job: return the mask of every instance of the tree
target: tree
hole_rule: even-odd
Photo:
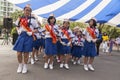
[[[23,15],[23,12],[21,10],[17,10],[10,15],[14,22],[16,21],[18,17]]]

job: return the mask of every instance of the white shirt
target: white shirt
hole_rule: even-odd
[[[81,37],[79,42],[79,39],[76,35],[72,40],[73,45],[82,46],[83,46],[84,39],[82,38]]]
[[[37,39],[41,39],[42,37],[43,30],[44,31],[46,31],[42,28],[38,28],[38,33],[33,33],[36,35]]]
[[[116,43],[119,44],[120,44],[120,37],[116,38]]]

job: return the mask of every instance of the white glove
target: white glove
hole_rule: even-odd
[[[80,42],[80,46],[84,46],[82,42]]]
[[[92,39],[93,42],[96,42],[98,40],[96,39]]]
[[[69,42],[68,41],[67,46],[70,46],[71,44],[71,42]]]
[[[17,31],[18,35],[20,35],[22,31],[20,29],[18,30]]]
[[[79,42],[75,42],[75,45],[79,44],[77,43]]]
[[[61,41],[60,43],[65,46],[66,46],[66,43]]]
[[[27,35],[30,36],[32,35],[32,32],[27,32]]]
[[[91,39],[87,39],[88,43],[89,42],[93,41]]]

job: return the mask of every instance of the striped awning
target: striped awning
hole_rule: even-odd
[[[54,14],[57,19],[64,19],[66,18],[71,20],[74,21],[86,22],[87,21],[93,17],[95,17],[99,23],[108,23],[113,24],[119,26],[120,26],[120,0],[7,0],[15,4],[19,7],[23,8],[27,5],[25,4],[30,4],[32,9],[33,9],[33,13],[34,13],[39,16],[46,18],[52,13]]]

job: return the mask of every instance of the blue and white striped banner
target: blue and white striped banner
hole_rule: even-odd
[[[71,20],[74,21],[86,22],[87,21],[91,18],[94,17],[96,18],[98,22],[103,23],[109,23],[115,25],[120,26],[120,0],[7,0],[13,3],[19,7],[23,8],[27,5],[25,4],[30,4],[33,10],[33,14],[34,12],[35,14],[40,16],[46,18],[52,13],[54,13],[55,17],[58,19],[64,19],[66,18]]]

